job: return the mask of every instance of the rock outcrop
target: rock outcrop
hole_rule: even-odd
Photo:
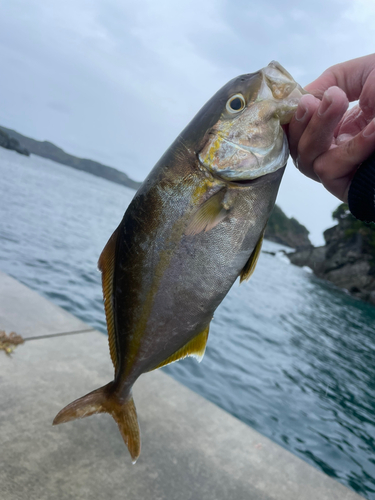
[[[14,138],[10,137],[6,132],[0,129],[0,147],[7,148],[5,149],[13,150],[21,154],[28,156],[30,155],[30,152],[24,147],[20,145],[19,141]]]
[[[287,255],[293,264],[310,267],[317,276],[330,281],[336,285],[349,291],[352,295],[375,304],[375,225],[364,223],[354,218],[350,213],[346,204],[341,204],[332,216],[338,221],[338,225],[324,231],[325,246],[303,249]]]
[[[308,237],[309,231],[294,218],[288,218],[282,210],[276,205],[275,205],[267,225],[265,234],[265,238],[271,241],[288,246],[292,248],[300,249],[311,248],[312,246]]]

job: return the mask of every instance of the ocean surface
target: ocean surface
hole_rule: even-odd
[[[309,271],[290,264],[278,245],[266,241],[256,270],[250,282],[240,285],[236,282],[216,313],[212,323],[205,357],[200,365],[194,359],[187,359],[164,368],[167,373],[226,410],[301,458],[369,499],[375,500],[375,307],[352,298],[344,292],[318,279]],[[97,259],[107,240],[120,221],[135,192],[105,180],[35,156],[25,157],[0,147],[0,269],[9,274],[101,331],[106,331]]]

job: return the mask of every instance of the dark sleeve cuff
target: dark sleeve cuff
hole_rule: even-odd
[[[349,189],[348,196],[348,203],[350,211],[357,219],[366,222],[375,222],[375,152],[364,162],[360,166],[354,176]]]

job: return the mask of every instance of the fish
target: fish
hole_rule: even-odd
[[[288,144],[282,126],[288,123],[296,110],[300,97],[306,92],[279,63],[272,61],[269,65],[258,71],[236,77],[221,88],[202,108],[159,160],[135,195],[118,227],[109,239],[99,258],[98,266],[102,274],[103,294],[108,333],[110,354],[114,367],[114,381],[74,401],[60,411],[53,421],[54,425],[104,412],[111,414],[117,424],[134,464],[139,457],[141,444],[139,424],[132,394],[132,387],[140,375],[189,356],[202,360],[206,347],[210,324],[216,309],[239,276],[241,282],[248,279],[253,272],[259,256],[266,225],[273,207],[289,154]]]

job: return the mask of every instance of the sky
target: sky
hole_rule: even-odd
[[[163,153],[206,101],[226,82],[238,75],[259,70],[273,60],[279,61],[302,86],[317,78],[323,71],[333,64],[374,52],[375,28],[375,0],[316,0],[312,2],[298,0],[158,0],[0,0],[0,124],[39,140],[49,140],[73,155],[96,160],[124,171],[134,180],[143,180]],[[309,229],[312,242],[316,245],[323,244],[322,232],[334,224],[330,214],[340,202],[318,184],[306,178],[289,162],[280,190],[277,202],[289,217],[293,216]]]

